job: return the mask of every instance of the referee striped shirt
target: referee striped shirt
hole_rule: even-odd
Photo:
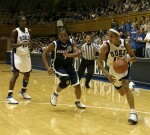
[[[100,47],[92,42],[93,43],[89,44],[86,43],[81,46],[81,52],[84,59],[89,60],[94,60],[95,58],[96,52],[99,52],[100,51]]]

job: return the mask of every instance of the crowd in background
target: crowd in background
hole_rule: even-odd
[[[61,0],[56,9],[51,9],[47,7],[51,5],[50,1],[46,0],[41,1],[35,0],[28,1],[20,0],[13,1],[9,0],[5,1],[6,0],[0,0],[1,4],[0,9],[0,23],[3,24],[14,24],[18,15],[25,15],[30,24],[38,24],[53,23],[60,19],[64,21],[77,21],[90,20],[97,19],[104,16],[118,15],[125,14],[129,12],[131,12],[148,11],[150,7],[150,3],[149,0],[119,0],[116,3],[112,2],[114,0],[96,0],[80,1],[80,4],[78,4],[78,0],[70,0],[72,1],[65,0]]]
[[[136,17],[134,21],[132,21],[129,19],[128,18],[127,22],[121,22],[123,23],[119,26],[117,22],[114,18],[112,19],[111,28],[113,28],[119,31],[120,33],[120,38],[127,40],[130,42],[131,47],[135,53],[137,57],[145,57],[145,53],[146,43],[145,38],[147,33],[150,32],[150,18],[142,16],[141,19],[140,23],[137,22],[137,18]],[[84,45],[85,41],[86,33],[90,33],[91,34],[93,38],[93,42],[101,47],[108,39],[107,32],[107,30],[99,30],[97,31],[87,32],[73,33],[69,33],[69,38],[74,40],[76,43],[78,48],[80,48],[83,43]],[[34,43],[32,52],[37,53],[42,53],[43,49],[41,48],[46,48],[50,42],[51,42],[57,39],[57,36],[53,36],[47,39],[36,41]]]
[[[150,7],[150,3],[149,0],[119,0],[115,3],[110,0],[90,0],[86,1],[70,0],[72,1],[65,0],[61,0],[59,4],[55,10],[49,9],[51,3],[47,0],[43,0],[43,2],[36,0],[26,0],[28,1],[21,0],[17,0],[13,2],[13,4],[11,0],[0,0],[1,4],[0,9],[0,24],[16,24],[16,17],[19,15],[24,15],[27,17],[28,23],[34,24],[38,24],[53,23],[60,19],[64,22],[65,21],[75,21],[92,20],[97,19],[103,16],[110,16],[118,14],[118,15],[125,14],[129,12],[148,11]],[[148,31],[148,26],[150,22],[150,17],[146,17],[142,16],[139,24],[136,17],[132,22],[129,18],[125,23],[123,20],[121,25],[118,25],[117,21],[113,17],[110,27],[115,29],[120,32],[121,38],[129,40],[131,47],[135,51],[136,56],[141,57],[145,57],[146,40],[145,42],[144,39]],[[49,43],[57,39],[56,34],[46,39],[40,38],[37,40],[33,40],[33,47],[30,52],[37,53],[42,53],[43,49],[47,47]],[[98,30],[96,31],[90,32],[93,37],[93,42],[101,46],[108,40],[107,30]],[[69,33],[69,38],[73,39],[76,43],[79,48],[85,42],[85,38],[87,31],[83,32],[77,33]]]
[[[125,14],[129,12],[147,11],[150,7],[150,2],[147,0],[121,0],[116,3],[112,3],[111,0],[98,0],[100,1],[94,0],[94,1],[92,0],[91,4],[89,0],[87,3],[87,1],[83,3],[82,8],[77,7],[76,3],[72,3],[73,7],[73,9],[71,8],[64,7],[64,5],[61,6],[63,7],[59,9],[59,12],[55,13],[53,17],[52,21],[55,21],[55,17],[58,18],[60,18],[65,21],[72,21],[89,20],[97,19],[103,16],[120,15]]]

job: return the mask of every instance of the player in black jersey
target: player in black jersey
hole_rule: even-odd
[[[42,56],[44,64],[47,70],[49,75],[53,73],[60,79],[60,82],[58,86],[54,92],[52,93],[50,103],[54,106],[58,105],[57,104],[57,98],[60,92],[64,89],[70,84],[75,87],[75,91],[76,99],[75,103],[78,108],[86,109],[84,108],[86,108],[84,104],[82,104],[80,100],[81,96],[81,89],[78,76],[77,75],[74,68],[74,58],[78,57],[80,53],[76,46],[75,42],[68,38],[68,35],[66,29],[62,28],[61,27],[58,31],[58,38],[60,38],[56,41],[53,41],[49,46],[43,53]],[[51,51],[52,55],[51,66],[49,67],[47,60],[47,56]]]

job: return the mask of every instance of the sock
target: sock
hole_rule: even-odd
[[[57,95],[59,95],[59,91],[58,93],[55,89],[54,93]]]
[[[136,110],[134,109],[130,109],[131,114],[132,113],[136,113]]]
[[[80,99],[76,99],[76,102],[80,102]]]
[[[8,90],[8,97],[13,97],[13,90]]]
[[[28,84],[28,81],[24,79],[23,78],[22,85],[22,90],[21,90],[23,93],[26,92],[26,88]]]

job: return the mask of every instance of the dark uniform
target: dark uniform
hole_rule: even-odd
[[[77,85],[79,84],[79,80],[74,68],[74,58],[67,57],[66,59],[63,54],[66,50],[69,53],[73,53],[72,42],[72,40],[67,39],[67,43],[63,43],[58,39],[57,41],[53,41],[55,48],[53,52],[52,53],[52,57],[51,66],[53,70],[56,75],[60,80],[64,77],[69,77],[70,82],[67,83],[70,83],[71,81],[71,85]]]
[[[86,68],[87,68],[87,72],[85,84],[86,88],[90,88],[89,85],[90,80],[91,80],[94,69],[94,63],[96,52],[99,52],[100,48],[99,46],[93,43],[88,44],[86,43],[84,44],[83,44],[81,48],[82,58],[81,63],[79,67],[78,72],[79,79],[81,79],[84,73]]]

